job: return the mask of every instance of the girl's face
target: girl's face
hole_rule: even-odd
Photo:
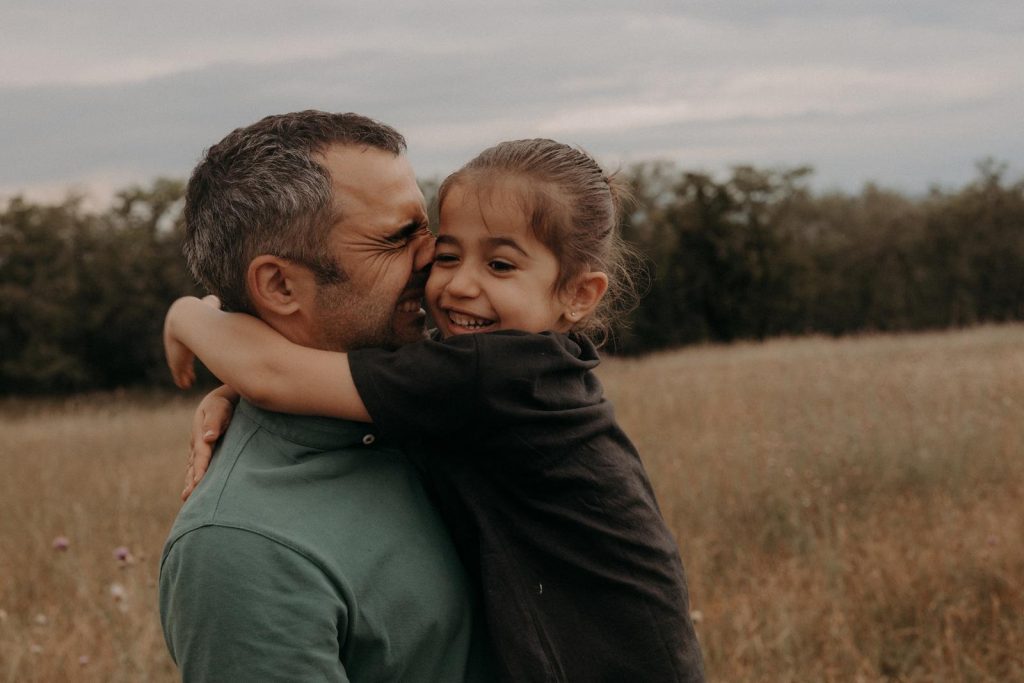
[[[480,194],[462,184],[456,184],[448,192],[441,208],[435,259],[426,287],[425,300],[442,336],[510,329],[536,333],[546,331],[566,332],[572,325],[566,317],[567,306],[553,289],[560,270],[555,255],[532,235],[522,210],[513,199],[509,186]]]

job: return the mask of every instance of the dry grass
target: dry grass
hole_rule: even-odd
[[[191,400],[156,403],[132,397],[88,397],[56,405],[5,405],[0,422],[0,452],[4,469],[0,493],[0,681],[173,681],[177,675],[166,650],[157,617],[156,594],[157,564],[164,539],[177,510]],[[131,562],[121,562],[113,553],[121,545],[131,550]],[[52,547],[54,537],[67,536],[71,545],[62,552]]]
[[[806,339],[667,353],[635,361],[609,360],[601,373],[622,422],[645,458],[666,516],[680,540],[709,671],[716,681],[1024,681],[1024,382],[1024,326],[1007,326],[943,334],[839,340]],[[61,404],[0,406],[0,453],[6,474],[0,485],[0,681],[100,681],[175,680],[156,618],[155,573],[161,545],[175,512],[189,402],[111,398]],[[119,545],[129,547],[136,561],[125,565],[112,554]],[[50,546],[58,534],[71,539],[65,553]],[[126,593],[119,601],[110,592],[115,583]]]
[[[710,673],[719,681],[1024,681],[1024,419],[1024,327],[1010,326],[955,333],[839,340],[804,339],[693,350],[606,364],[603,375],[621,421],[642,452],[667,518],[680,541]]]

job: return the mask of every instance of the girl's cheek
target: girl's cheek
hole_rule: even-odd
[[[441,277],[437,275],[437,271],[432,270],[424,286],[424,301],[427,311],[433,315],[436,313],[436,307],[437,299],[443,286]]]
[[[431,269],[424,287],[425,287],[425,295],[429,297],[432,294],[437,294],[442,289],[443,285],[444,276],[440,271],[441,269],[435,267]]]

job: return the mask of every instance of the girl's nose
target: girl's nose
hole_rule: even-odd
[[[479,295],[479,287],[470,269],[461,266],[456,269],[449,281],[446,288],[452,296],[467,298],[471,298]]]

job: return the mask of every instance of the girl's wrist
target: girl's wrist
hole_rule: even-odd
[[[172,324],[172,331],[176,330],[180,325],[182,316],[187,316],[191,311],[200,309],[194,307],[203,305],[199,298],[192,296],[184,296],[175,301],[171,308],[169,316]]]
[[[166,331],[168,335],[175,339],[179,339],[178,330],[178,321],[186,301],[190,297],[181,297],[173,302],[167,313],[165,323]]]

